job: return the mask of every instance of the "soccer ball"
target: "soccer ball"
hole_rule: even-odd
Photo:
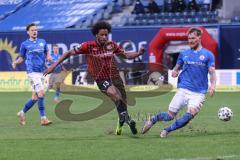
[[[233,115],[233,113],[230,108],[226,107],[223,107],[219,109],[218,114],[218,118],[223,121],[229,121]]]
[[[147,81],[148,85],[159,85],[157,86],[163,85],[164,81],[164,77],[161,73],[157,72],[152,72],[149,76],[148,83]]]

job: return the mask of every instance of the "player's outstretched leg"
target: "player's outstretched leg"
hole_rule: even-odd
[[[127,123],[128,124],[133,135],[136,135],[138,132],[136,126],[136,122],[132,119],[131,118],[126,110],[125,119],[125,123]]]
[[[133,134],[135,135],[138,132],[136,126],[136,122],[129,116],[127,111],[125,111],[119,114],[119,119],[116,130],[116,135],[121,135],[122,133],[124,123],[127,123],[129,126],[132,133]]]
[[[46,126],[52,123],[50,120],[49,121],[45,114],[44,99],[44,97],[38,97],[38,107],[41,119],[41,125]]]
[[[149,131],[154,124],[151,119],[152,119],[152,116],[149,116],[142,129],[142,134],[144,134]]]
[[[170,132],[171,132],[178,129],[183,127],[191,121],[194,117],[191,113],[187,112],[185,114],[178,119],[168,127],[163,130],[160,134],[160,138],[166,138]]]
[[[26,123],[26,117],[25,113],[34,106],[34,105],[37,101],[38,100],[29,99],[22,110],[17,113],[18,119],[19,117],[19,122],[21,125],[25,125]]]
[[[116,108],[118,113],[118,117],[119,116],[117,125],[116,130],[116,135],[121,135],[122,133],[123,127],[125,120],[125,112],[126,110],[124,106],[123,105],[121,100],[119,100],[115,102]]]
[[[19,123],[22,125],[26,125],[26,117],[24,112],[22,111],[21,111],[17,113],[17,117],[19,118]]]
[[[131,131],[133,135],[136,135],[138,132],[136,127],[136,123],[132,118],[129,122],[129,126]]]
[[[54,101],[55,103],[59,103],[60,91],[60,87],[57,87],[55,92]]]
[[[127,123],[129,126],[131,131],[133,135],[137,134],[136,122],[132,119],[131,118],[128,113],[127,111],[127,107],[125,103],[121,100],[118,100],[116,103],[117,109],[119,116],[119,122],[116,130],[116,134],[119,135],[122,133],[122,125],[123,127],[124,123]]]
[[[123,112],[121,113],[119,113],[118,123],[117,124],[116,131],[116,135],[121,135],[123,130],[123,126],[125,121],[125,116],[121,114],[123,114]]]
[[[159,112],[159,113],[153,116],[149,116],[147,121],[145,123],[142,129],[142,134],[144,134],[149,131],[154,124],[159,121],[171,121],[173,118],[174,117],[168,114],[170,113],[164,112]]]

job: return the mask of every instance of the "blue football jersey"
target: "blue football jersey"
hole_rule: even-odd
[[[48,63],[49,66],[56,62],[61,56],[62,55],[58,54],[57,55],[53,53],[50,54],[50,55],[52,59],[52,61]],[[57,66],[54,70],[53,73],[60,73],[62,70],[62,65],[60,64],[58,65]]]
[[[25,60],[26,68],[26,69],[28,73],[35,72],[43,72],[45,69],[45,63],[46,55],[48,51],[47,45],[45,40],[41,39],[37,39],[33,41],[29,39],[25,40],[27,41],[22,42],[20,49],[20,56]]]
[[[177,62],[182,68],[182,71],[179,76],[178,81],[178,88],[182,88],[187,89],[194,92],[201,93],[206,93],[208,89],[208,71],[209,67],[215,67],[214,56],[210,51],[204,48],[202,48],[198,51],[194,51],[196,50],[189,49],[179,54],[179,56]]]

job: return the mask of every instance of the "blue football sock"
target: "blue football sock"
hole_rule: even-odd
[[[38,101],[36,100],[29,99],[25,105],[22,111],[25,113],[30,109],[34,106],[33,105]]]
[[[45,116],[45,112],[44,101],[44,97],[38,97],[38,106],[39,112],[41,117],[44,117]]]
[[[60,94],[60,88],[57,88],[55,93],[55,97],[58,98],[59,98]]]
[[[158,114],[152,117],[151,116],[151,120],[153,123],[154,124],[158,121],[169,121],[173,120],[173,117],[166,112],[159,112]]]
[[[185,114],[178,119],[168,127],[163,130],[167,130],[165,131],[170,132],[183,127],[192,119],[193,119],[193,115],[190,113],[186,112]]]

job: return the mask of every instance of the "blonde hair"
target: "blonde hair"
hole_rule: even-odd
[[[187,31],[187,35],[192,34],[190,33],[196,32],[197,34],[197,36],[201,36],[203,33],[202,29],[201,29],[197,27],[193,27],[191,28]]]

